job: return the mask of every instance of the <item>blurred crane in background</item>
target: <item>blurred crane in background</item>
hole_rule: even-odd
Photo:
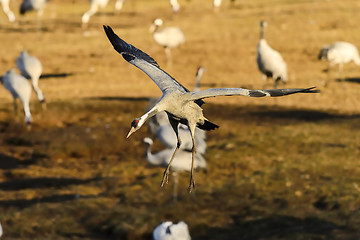
[[[170,169],[174,178],[174,186],[173,197],[175,201],[177,199],[178,179],[178,172],[186,171],[191,172],[191,155],[192,155],[191,151],[187,151],[180,149],[174,158],[175,160]],[[147,137],[142,140],[147,144],[146,152],[146,159],[151,165],[156,166],[167,167],[171,158],[176,147],[172,148],[167,148],[158,152],[154,154],[151,151],[151,147],[153,143],[152,139]],[[207,166],[206,162],[202,154],[196,152],[194,160],[194,169],[201,169],[206,170]]]
[[[4,86],[11,94],[13,97],[14,111],[16,116],[18,111],[17,104],[16,100],[19,98],[23,106],[23,108],[25,116],[25,123],[30,126],[32,119],[29,104],[30,103],[31,91],[31,87],[27,79],[20,75],[15,73],[14,70],[10,70],[3,75],[1,79]]]
[[[150,32],[151,32],[156,43],[163,47],[164,47],[166,56],[168,63],[172,63],[171,56],[171,48],[175,48],[184,43],[185,43],[185,36],[181,29],[178,27],[167,27],[160,29],[160,28],[163,24],[163,20],[159,18],[156,18],[150,28]]]
[[[347,63],[353,62],[357,65],[360,66],[360,60],[359,53],[357,47],[350,43],[342,41],[338,41],[331,44],[332,45],[324,46],[320,51],[318,57],[319,60],[327,60],[329,63],[327,71],[330,72],[330,68],[335,65],[338,64],[339,66],[338,70],[340,79],[342,79],[343,69],[343,65]]]
[[[100,8],[105,8],[107,5],[109,1],[110,0],[90,0],[90,9],[82,15],[82,24],[84,28],[88,23],[90,19],[90,17],[94,15],[99,9]],[[123,3],[126,0],[116,0],[115,6],[115,10],[121,10]]]
[[[280,53],[270,47],[265,38],[265,29],[268,24],[264,21],[260,21],[260,38],[259,42],[257,46],[257,64],[259,69],[263,75],[263,79],[266,81],[267,78],[272,78],[274,81],[274,88],[277,88],[277,85],[280,80],[286,83],[287,81],[287,66]]]
[[[24,77],[30,79],[34,90],[37,95],[39,101],[42,105],[43,108],[46,109],[45,98],[42,91],[39,87],[39,80],[42,73],[42,65],[39,59],[34,56],[28,55],[27,51],[22,51],[19,56],[16,60],[16,64],[18,68],[21,72]]]
[[[7,16],[9,21],[12,22],[14,22],[16,19],[14,13],[11,11],[9,6],[10,0],[0,0],[0,4],[2,5],[2,8],[4,12]]]
[[[153,234],[153,236],[154,240],[191,240],[191,237],[189,231],[188,226],[185,222],[181,221],[179,223],[175,224],[171,221],[165,221],[154,229]]]

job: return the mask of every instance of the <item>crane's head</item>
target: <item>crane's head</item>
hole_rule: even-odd
[[[261,21],[260,23],[260,27],[263,28],[265,28],[267,26],[267,22],[265,21]]]
[[[162,26],[163,24],[163,20],[159,18],[156,18],[153,23],[154,25],[158,26]]]
[[[321,60],[326,60],[328,58],[329,46],[323,46],[318,55],[318,59]]]
[[[154,33],[159,27],[163,25],[163,20],[159,18],[156,18],[153,22],[151,26],[150,27],[149,31],[152,33]]]
[[[137,118],[133,120],[131,124],[131,128],[127,136],[127,138],[129,138],[131,134],[135,132],[139,129],[140,129],[143,123],[142,124],[141,118]]]

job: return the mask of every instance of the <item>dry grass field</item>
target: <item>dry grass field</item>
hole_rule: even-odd
[[[4,230],[4,239],[152,239],[152,230],[164,220],[186,221],[193,240],[244,239],[248,240],[307,239],[360,239],[360,68],[352,63],[344,66],[344,79],[338,79],[337,66],[326,74],[327,63],[316,60],[321,46],[340,40],[348,41],[360,47],[360,2],[356,0],[237,0],[232,4],[224,0],[220,12],[214,13],[211,0],[179,0],[182,8],[178,14],[172,14],[168,0],[126,0],[120,12],[113,12],[114,1],[92,18],[87,29],[80,27],[81,16],[88,8],[88,1],[54,0],[49,2],[39,23],[34,12],[22,17],[17,14],[21,0],[14,0],[10,4],[18,19],[16,23],[9,23],[5,15],[0,11],[0,75],[15,67],[15,59],[24,48],[42,61],[44,70],[40,84],[47,100],[47,110],[42,110],[33,93],[31,107],[34,122],[31,130],[26,130],[22,113],[14,117],[11,94],[0,87],[0,221]],[[133,119],[142,115],[151,97],[158,97],[161,93],[155,84],[141,71],[128,63],[112,48],[102,29],[103,24],[111,26],[119,36],[151,55],[162,67],[189,89],[193,88],[196,68],[199,64],[206,68],[203,78],[203,87],[243,87],[260,90],[265,85],[255,63],[260,19],[268,22],[266,37],[272,47],[281,52],[289,67],[289,81],[285,88],[317,86],[321,94],[300,94],[279,98],[220,97],[206,100],[204,111],[206,117],[221,128],[208,133],[206,158],[208,165],[207,173],[199,172],[196,176],[197,187],[194,194],[187,193],[189,173],[180,174],[178,202],[174,202],[172,196],[173,178],[164,188],[160,188],[163,168],[148,166],[144,156],[145,146],[141,139],[150,135],[145,126],[129,138],[125,138]],[[178,26],[182,28],[188,41],[178,49],[173,50],[173,65],[167,65],[163,49],[155,43],[149,32],[151,21],[158,17],[163,18],[166,26]],[[155,141],[155,151],[163,148],[160,142]]]

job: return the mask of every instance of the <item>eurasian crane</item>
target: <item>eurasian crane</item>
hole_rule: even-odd
[[[37,95],[39,101],[42,105],[43,108],[46,108],[45,102],[45,98],[42,91],[39,87],[39,80],[42,73],[42,65],[39,59],[34,56],[28,54],[27,51],[22,51],[19,56],[16,60],[16,64],[22,75],[26,78],[30,79],[34,90]]]
[[[160,125],[166,125],[164,124],[170,125],[167,115],[165,112],[160,112],[151,118],[147,121],[149,130],[154,136],[156,136]],[[201,84],[201,80],[203,73],[206,70],[201,66],[199,66],[196,71],[195,84],[193,91],[199,91],[200,89]],[[146,111],[150,110],[160,99],[158,98],[150,98],[149,103],[146,109]]]
[[[90,0],[90,9],[82,15],[82,25],[85,26],[87,25],[89,21],[91,16],[92,16],[97,12],[99,8],[105,8],[107,5],[109,1],[110,0]],[[116,0],[115,6],[115,10],[119,10],[122,8],[124,0]]]
[[[2,5],[2,8],[4,12],[7,16],[9,21],[12,22],[14,22],[16,19],[14,13],[11,11],[9,6],[10,0],[0,0],[0,4]]]
[[[187,171],[191,171],[191,152],[185,151],[180,149],[174,158],[176,159],[172,165],[171,164],[170,170],[174,177],[174,189],[173,196],[176,201],[177,196],[178,176],[178,172]],[[142,140],[147,144],[146,152],[146,158],[149,163],[154,166],[168,167],[167,166],[174,151],[175,147],[171,149],[167,148],[158,152],[154,154],[151,151],[151,147],[153,143],[152,139],[147,137]],[[207,168],[206,160],[204,159],[203,155],[197,152],[194,159],[194,169],[201,169],[206,170]]]
[[[330,71],[330,67],[337,64],[339,65],[339,75],[342,79],[343,65],[350,62],[354,62],[356,65],[360,65],[360,59],[358,49],[352,44],[347,42],[341,41],[337,41],[339,42],[335,42],[328,46],[324,46],[320,51],[318,58],[320,60],[326,60],[329,62],[328,71]]]
[[[178,27],[167,27],[160,29],[160,28],[163,24],[163,20],[159,18],[156,18],[150,28],[150,32],[151,32],[156,43],[163,47],[164,47],[166,56],[168,63],[171,63],[171,48],[175,48],[184,43],[185,43],[185,36],[181,29]]]
[[[127,139],[132,134],[141,128],[144,123],[158,112],[165,111],[168,115],[170,123],[176,134],[178,143],[164,173],[161,185],[162,187],[168,180],[169,169],[174,158],[181,145],[181,141],[178,135],[178,127],[179,123],[186,124],[189,128],[191,135],[193,144],[192,151],[192,162],[189,189],[190,193],[195,186],[194,173],[195,142],[194,138],[195,128],[197,127],[204,130],[214,130],[219,126],[210,122],[203,115],[203,110],[201,106],[205,102],[201,99],[219,96],[229,96],[238,95],[252,97],[276,97],[299,93],[312,93],[319,92],[313,88],[315,87],[303,89],[282,89],[260,90],[251,90],[240,88],[216,88],[204,90],[196,92],[191,92],[182,85],[163,70],[159,66],[155,60],[147,54],[132,45],[127,43],[118,37],[109,26],[104,26],[105,33],[115,50],[122,55],[125,60],[142,70],[154,81],[161,90],[163,94],[161,98],[156,105],[142,116],[133,120]]]
[[[171,148],[175,148],[177,145],[177,140],[176,135],[172,127],[169,122],[167,114],[164,112],[159,112],[154,116],[147,121],[150,132],[160,140],[166,147]],[[192,141],[189,129],[186,125],[180,123],[178,129],[179,138],[182,140],[182,143],[179,149],[191,151],[192,147]],[[194,136],[196,145],[196,152],[204,155],[207,147],[206,140],[206,135],[205,131],[196,127]],[[203,67],[199,66],[196,71],[195,86],[193,91],[200,91],[201,78],[204,71]],[[151,99],[147,108],[146,111],[152,108],[160,99],[156,98],[157,99]]]
[[[260,21],[260,38],[259,42],[257,46],[257,64],[259,69],[263,75],[263,79],[272,78],[274,81],[274,87],[277,88],[278,81],[282,80],[285,84],[287,81],[287,66],[280,53],[271,48],[267,42],[265,38],[265,29],[268,24],[264,21]]]
[[[191,237],[189,231],[188,226],[185,222],[181,221],[176,224],[175,224],[171,221],[165,221],[154,229],[153,234],[153,236],[154,240],[191,240]]]
[[[14,111],[16,115],[17,113],[17,106],[16,99],[19,98],[23,106],[23,108],[25,116],[25,123],[30,126],[32,120],[31,115],[29,104],[30,103],[31,91],[31,87],[27,79],[20,75],[15,73],[14,70],[11,70],[7,72],[2,76],[2,82],[5,88],[10,92],[13,97]]]

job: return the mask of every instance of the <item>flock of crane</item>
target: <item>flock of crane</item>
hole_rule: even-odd
[[[26,12],[34,10],[37,11],[39,18],[42,14],[46,4],[50,0],[23,0],[23,1],[20,7],[20,13],[25,14]],[[85,12],[82,16],[81,21],[84,26],[88,24],[90,17],[97,13],[99,9],[104,8],[108,5],[109,0],[90,0],[90,6],[89,10]],[[10,22],[14,22],[16,19],[15,14],[11,10],[9,6],[10,4],[10,0],[0,0],[0,3],[4,12],[7,16]],[[172,10],[175,13],[180,11],[180,5],[178,0],[169,0]],[[115,10],[119,12],[122,8],[125,0],[116,0],[115,5]],[[221,6],[222,0],[213,0],[214,10],[218,10]],[[231,0],[232,3],[235,0]]]
[[[257,56],[256,60],[259,70],[262,74],[264,79],[271,78],[274,84],[274,89],[268,90],[251,90],[240,88],[219,88],[200,90],[200,80],[205,68],[199,67],[196,74],[196,86],[192,92],[187,89],[162,69],[152,57],[117,36],[109,26],[104,26],[105,33],[115,50],[122,55],[124,59],[144,72],[153,80],[163,93],[162,97],[157,99],[151,99],[145,114],[131,123],[131,128],[128,137],[143,126],[146,121],[151,133],[163,143],[165,149],[156,153],[151,152],[153,140],[147,136],[143,141],[146,145],[146,158],[150,164],[166,168],[161,182],[161,186],[168,182],[168,176],[171,170],[175,181],[173,197],[177,198],[178,171],[190,171],[189,192],[195,188],[195,169],[202,169],[206,170],[207,166],[204,156],[206,151],[206,131],[218,128],[218,126],[204,117],[202,107],[203,99],[218,96],[231,96],[235,95],[253,97],[276,97],[300,93],[318,93],[314,88],[282,89],[277,88],[279,82],[287,83],[287,65],[280,53],[272,48],[265,39],[265,30],[268,24],[264,21],[260,21],[260,37],[257,47]],[[1,78],[3,85],[12,94],[14,101],[14,110],[17,114],[17,98],[21,101],[25,117],[25,124],[30,125],[32,121],[30,106],[30,96],[33,89],[37,95],[39,102],[46,108],[44,95],[39,86],[39,80],[42,73],[42,66],[40,60],[24,51],[18,56],[15,62],[21,74],[17,74],[13,69],[6,72]],[[336,42],[321,49],[318,58],[328,60],[330,69],[334,64],[339,64],[339,73],[342,74],[342,65],[351,61],[360,66],[360,57],[357,49],[353,44],[346,42]],[[155,42],[164,48],[167,60],[171,62],[171,49],[177,47],[185,42],[185,35],[179,27],[162,27],[163,23],[162,19],[157,18],[150,28]],[[154,239],[163,239],[168,235],[178,233],[181,239],[191,239],[185,222],[181,222],[177,224],[167,221],[158,226],[153,233]],[[20,11],[23,15],[28,10],[37,10],[40,16],[48,0],[24,0],[20,7]],[[106,6],[109,0],[90,0],[91,7],[82,17],[82,23],[87,24],[92,16],[102,7]],[[0,0],[4,11],[10,22],[15,21],[15,16],[9,8],[9,0]],[[177,0],[169,0],[174,12],[179,11],[180,6]],[[115,9],[120,10],[125,0],[116,0]],[[214,0],[214,7],[219,8],[222,0]],[[3,232],[0,224],[0,237]]]

